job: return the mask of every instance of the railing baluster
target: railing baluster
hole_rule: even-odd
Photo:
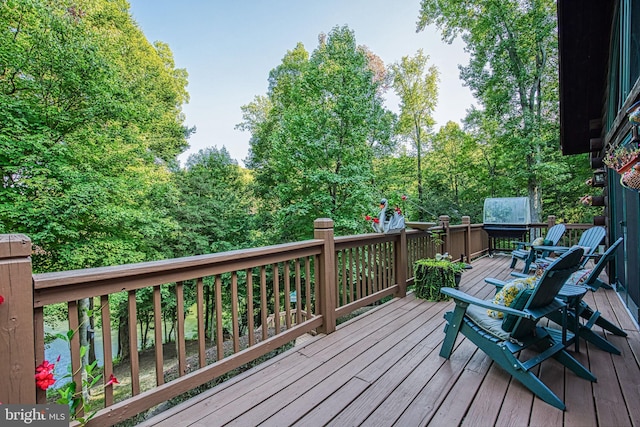
[[[233,343],[234,353],[240,352],[239,341],[239,327],[238,304],[238,287],[237,272],[233,271],[231,279],[231,300],[232,322],[233,338],[232,336]]]
[[[296,324],[302,323],[302,304],[301,281],[301,277],[300,260],[298,257],[295,261],[295,277],[296,307]]]
[[[164,364],[163,347],[162,324],[161,292],[161,285],[153,286],[154,319],[154,338],[156,373],[156,382],[158,386],[164,384],[164,370],[163,368]]]
[[[279,264],[272,264],[273,272],[273,286],[274,310],[274,324],[275,334],[280,334],[280,297],[279,268]]]
[[[203,277],[198,277],[196,284],[196,295],[197,317],[198,352],[199,366],[201,368],[206,366],[206,338],[204,320],[204,286]]]
[[[39,366],[45,359],[45,342],[44,323],[43,308],[34,308],[34,328],[35,358],[36,356],[35,366]],[[46,390],[42,390],[38,387],[36,387],[36,401],[38,404],[42,404],[46,403]]]
[[[261,318],[262,340],[266,340],[268,337],[268,309],[266,287],[266,267],[261,265],[260,270],[260,287],[261,299],[260,303],[261,311]]]
[[[136,295],[136,291],[134,290],[128,292],[128,304],[129,326],[128,324],[129,334],[130,360],[131,386],[133,396],[140,394],[139,371],[138,337],[137,334],[137,318]]]
[[[291,328],[291,314],[290,291],[290,266],[289,262],[284,262],[284,272],[283,270],[284,277],[284,295],[285,311],[286,315],[285,322],[286,328],[287,330]]]
[[[215,276],[215,303],[216,325],[216,330],[217,360],[219,361],[224,358],[224,338],[222,318],[222,313],[223,309],[222,304],[222,284],[220,275]]]
[[[83,393],[82,374],[83,376],[82,367],[82,362],[80,354],[79,322],[78,304],[77,301],[68,301],[68,313],[69,329],[74,332],[74,333],[70,340],[71,368],[72,378],[76,385],[75,391],[77,392]],[[83,407],[78,407],[76,415],[81,417],[84,413]]]
[[[254,322],[253,290],[253,269],[247,269],[246,271],[247,301],[247,315],[248,337],[248,345],[252,347],[255,343],[255,336],[254,331],[255,327]]]
[[[347,297],[348,293],[347,270],[346,255],[346,251],[341,251],[339,255],[340,255],[340,262],[336,265],[340,266],[341,276],[341,290],[342,300],[337,302],[337,306],[345,305],[350,302]],[[340,281],[336,280],[336,283],[340,283]],[[337,295],[341,295],[338,292]]]
[[[109,295],[102,295],[100,298],[100,311],[102,327],[103,360],[103,383],[105,384],[109,381],[113,371],[112,345],[111,326],[111,316],[109,304]],[[105,407],[111,406],[113,403],[113,386],[108,386],[104,388]]]
[[[311,302],[311,260],[308,258],[305,259],[306,290],[306,294],[305,311],[307,314],[306,318],[309,319],[314,315],[317,314],[317,307],[313,308]],[[314,262],[317,264],[318,257],[314,255]]]
[[[176,333],[178,364],[178,375],[183,376],[186,372],[187,368],[186,363],[186,346],[184,324],[185,320],[184,303],[184,283],[181,281],[176,283],[175,291],[176,295],[176,303],[177,329]]]

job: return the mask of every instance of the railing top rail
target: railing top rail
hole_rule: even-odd
[[[115,267],[71,271],[59,273],[48,273],[34,276],[34,307],[42,307],[46,305],[77,300],[124,291],[130,291],[146,287],[185,281],[277,263],[321,254],[323,241],[319,240],[308,241],[274,246],[244,251],[235,251],[205,256],[189,257],[185,259],[169,260],[162,262],[141,263]]]

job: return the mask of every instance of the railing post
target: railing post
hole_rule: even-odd
[[[35,362],[33,288],[31,254],[31,242],[28,237],[20,234],[6,234],[0,236],[0,294],[4,300],[0,307],[0,377],[4,386],[0,387],[0,402],[7,404],[36,404]]]
[[[407,246],[406,229],[401,229],[399,236],[395,241],[394,253],[395,257],[395,273],[398,286],[397,296],[402,298],[406,296],[407,284],[407,278],[409,266],[408,265],[408,250]]]
[[[461,261],[465,261],[470,264],[471,260],[471,220],[470,216],[462,216],[461,221],[462,225],[466,225],[465,236],[465,251],[464,255],[466,259],[462,259]]]
[[[548,229],[549,229],[555,225],[556,225],[556,216],[552,215],[549,215],[548,218]]]
[[[450,245],[451,240],[450,231],[449,224],[450,226],[450,217],[447,215],[443,215],[439,216],[439,224],[443,229],[444,233],[444,237],[443,241],[444,245],[442,249],[442,252],[448,252]]]
[[[318,332],[328,334],[334,332],[336,328],[336,272],[335,255],[334,224],[333,220],[328,218],[319,218],[314,221],[314,238],[324,240],[324,246],[322,252],[319,257],[319,262],[316,268],[316,301],[320,313],[324,319],[323,323]]]

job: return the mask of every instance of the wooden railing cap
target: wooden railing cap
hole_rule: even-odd
[[[319,218],[314,221],[314,228],[317,229],[322,229],[333,228],[334,226],[334,222],[332,219],[328,218]]]
[[[20,234],[2,234],[0,237],[0,259],[23,257],[27,257],[31,255],[32,248],[30,239],[26,235]]]

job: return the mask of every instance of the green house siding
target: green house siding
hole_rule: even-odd
[[[609,147],[628,144],[631,140],[630,129],[625,116],[626,108],[637,100],[640,87],[640,0],[620,0],[617,5],[612,26],[609,60],[607,103],[605,110],[606,114],[604,119],[606,135],[605,147]],[[637,192],[626,189],[619,182],[620,176],[614,171],[609,171],[609,240],[614,241],[620,236],[624,237],[624,250],[618,261],[609,271],[610,276],[618,281],[617,290],[636,321],[640,320],[640,239],[640,196]]]

